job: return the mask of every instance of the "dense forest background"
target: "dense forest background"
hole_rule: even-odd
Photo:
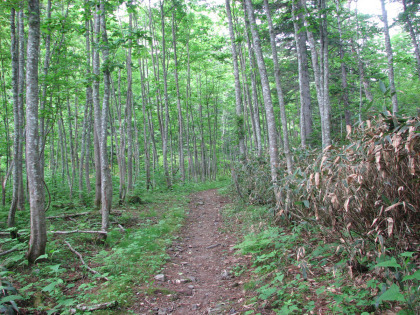
[[[2,186],[0,225],[5,234],[17,238],[22,228],[30,231],[27,258],[31,264],[46,253],[48,227],[45,210],[64,203],[100,208],[101,225],[87,228],[105,241],[110,227],[111,208],[138,200],[149,191],[166,191],[194,182],[202,182],[228,176],[232,178],[232,193],[247,203],[265,205],[286,224],[311,218],[326,226],[355,233],[393,247],[398,253],[407,249],[407,243],[418,241],[419,182],[418,127],[420,76],[420,27],[419,2],[415,0],[398,0],[400,10],[393,20],[387,17],[387,1],[381,0],[381,16],[359,11],[357,1],[326,0],[228,1],[219,4],[202,1],[184,1],[11,0],[0,2],[0,103],[0,179]],[[30,220],[19,220],[24,209],[30,209]],[[405,243],[395,239],[394,234],[406,239]]]

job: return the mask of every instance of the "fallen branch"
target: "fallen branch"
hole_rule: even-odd
[[[111,223],[116,224],[123,233],[127,231],[126,230],[122,225],[117,222],[113,222]]]
[[[8,250],[0,253],[0,257],[8,254],[14,252],[18,251],[22,251],[22,249],[14,248],[9,250]]]
[[[50,233],[55,234],[70,234],[81,233],[96,234],[107,235],[107,232],[103,231],[88,231],[78,230],[75,230],[71,231],[50,231]]]
[[[118,304],[117,300],[112,302],[110,302],[98,304],[90,306],[82,305],[77,305],[76,308],[70,310],[71,314],[76,314],[78,310],[81,311],[91,311],[102,310],[116,307]]]
[[[67,218],[81,216],[86,215],[92,213],[90,212],[85,212],[81,213],[67,214],[55,216],[49,216],[45,218],[47,219],[54,219]]]
[[[100,273],[93,269],[88,266],[85,262],[82,255],[78,252],[66,241],[64,241],[65,243],[74,254],[78,256],[82,263],[87,269],[87,270],[93,274],[101,275],[100,274]],[[98,277],[104,279],[107,281],[109,281],[109,278],[102,276]]]

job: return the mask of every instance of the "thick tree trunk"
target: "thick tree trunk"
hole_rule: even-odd
[[[28,183],[29,191],[31,232],[27,256],[29,263],[34,263],[37,258],[45,253],[46,243],[47,242],[44,202],[44,193],[41,170],[39,165],[38,126],[38,105],[39,99],[38,92],[38,66],[40,38],[40,13],[39,0],[28,0],[28,22],[29,26],[28,31],[27,59],[26,74],[26,102],[27,106],[26,111],[27,139],[26,143],[27,147],[26,154]]]
[[[398,101],[396,89],[395,84],[394,75],[393,54],[390,37],[389,30],[388,22],[387,13],[385,6],[385,0],[381,0],[382,14],[382,18],[384,26],[383,30],[385,38],[385,46],[387,55],[388,63],[388,72],[389,86],[391,95],[392,103],[392,113],[395,115],[398,111]]]
[[[267,125],[269,144],[269,150],[271,174],[272,183],[275,189],[273,189],[278,207],[280,206],[281,200],[280,191],[278,185],[278,173],[277,171],[279,162],[278,157],[277,134],[275,118],[271,96],[269,82],[267,73],[260,42],[260,38],[256,26],[254,13],[251,0],[245,0],[246,10],[247,10],[254,46],[258,67],[260,75],[266,114]]]
[[[230,0],[226,0],[225,4],[229,27],[229,31],[231,42],[231,47],[233,63],[234,68],[235,88],[236,114],[236,129],[238,137],[240,160],[246,160],[246,155],[244,139],[245,138],[243,106],[242,102],[241,87],[239,74],[238,57],[236,45],[236,41],[233,29],[233,24],[231,11],[230,4]]]
[[[273,24],[269,7],[268,0],[264,0],[264,5],[268,22],[269,31],[273,62],[274,62],[274,73],[276,85],[278,99],[280,108],[280,114],[282,126],[283,138],[284,153],[286,158],[287,169],[288,173],[292,173],[293,169],[293,165],[292,158],[289,145],[289,140],[287,124],[287,120],[284,100],[282,88],[280,80],[280,69],[278,61],[277,50]]]

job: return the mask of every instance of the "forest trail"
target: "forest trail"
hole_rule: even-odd
[[[185,224],[180,233],[178,239],[174,241],[168,252],[171,258],[165,266],[161,274],[156,276],[154,280],[155,293],[149,297],[140,295],[138,300],[131,310],[139,314],[156,314],[160,315],[171,314],[176,315],[199,314],[240,314],[250,309],[245,308],[246,299],[242,278],[234,276],[230,269],[239,264],[248,265],[247,257],[235,254],[236,237],[227,230],[221,215],[221,210],[229,202],[228,198],[219,195],[216,189],[191,194],[189,210]]]

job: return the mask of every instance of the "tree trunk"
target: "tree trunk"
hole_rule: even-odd
[[[101,124],[101,117],[100,98],[99,91],[100,61],[99,56],[100,34],[100,18],[97,11],[95,12],[94,23],[94,32],[93,37],[94,41],[93,58],[93,77],[94,75],[93,84],[93,97],[94,119],[94,139],[95,173],[96,173],[95,180],[95,205],[98,209],[101,205],[102,195],[101,182],[102,182],[101,175],[101,165],[100,146]]]
[[[299,80],[300,102],[300,118],[301,140],[302,147],[305,147],[312,134],[312,111],[311,106],[310,83],[306,44],[306,36],[305,32],[298,32],[304,26],[298,21],[302,19],[302,13],[294,13],[300,11],[300,5],[292,0],[292,13],[295,37],[297,56],[298,64]]]
[[[100,9],[100,23],[102,35],[102,41],[105,45],[102,49],[103,61],[104,65],[103,66],[104,88],[102,110],[101,124],[100,145],[101,171],[101,193],[102,197],[101,202],[102,221],[101,226],[101,230],[105,232],[108,230],[109,222],[109,215],[111,210],[112,200],[112,182],[107,151],[107,119],[109,110],[110,88],[110,70],[109,59],[108,42],[105,17],[106,13],[104,5],[104,0],[101,0]]]
[[[239,145],[239,149],[240,159],[245,161],[246,157],[244,139],[245,135],[244,126],[244,119],[242,99],[240,82],[238,60],[236,42],[234,33],[233,28],[233,24],[231,11],[230,4],[230,0],[226,0],[226,11],[228,20],[232,54],[234,70],[235,86],[236,115],[236,129],[238,137]]]
[[[46,243],[47,239],[44,204],[44,193],[41,170],[39,165],[38,126],[38,104],[39,100],[38,93],[38,67],[40,36],[40,15],[39,0],[28,0],[28,22],[29,26],[28,31],[27,59],[26,74],[26,121],[27,129],[26,142],[27,148],[26,153],[30,208],[31,233],[29,243],[29,248],[27,254],[28,261],[33,264],[37,258],[45,253]]]
[[[254,13],[251,0],[245,0],[246,10],[247,10],[254,46],[261,82],[265,107],[266,116],[268,133],[271,176],[272,182],[274,189],[273,189],[278,207],[280,206],[281,200],[280,191],[278,185],[278,173],[277,171],[279,162],[278,157],[277,136],[276,125],[270,90],[269,82],[260,42],[260,38],[256,26]]]
[[[18,88],[19,74],[18,44],[18,35],[16,31],[15,16],[15,9],[11,8],[10,22],[11,28],[11,51],[12,73],[11,84],[12,82],[12,90],[14,125],[13,162],[13,194],[10,208],[8,216],[7,226],[11,227],[15,226],[15,215],[18,203],[19,181],[19,170],[18,165],[20,141],[20,135],[19,100]]]
[[[414,47],[414,52],[416,60],[417,66],[417,71],[419,79],[420,79],[420,49],[416,34],[414,30],[413,24],[410,16],[410,12],[407,9],[407,0],[403,0],[404,12],[405,21]]]
[[[132,88],[132,40],[130,36],[128,43],[127,64],[127,86],[126,109],[126,113],[125,120],[126,118],[127,138],[127,191],[133,191],[133,143],[132,120],[132,98],[133,100]],[[132,27],[133,13],[129,13],[129,29],[130,35],[132,31]],[[127,4],[131,7],[131,1]],[[125,158],[124,155],[121,157]]]
[[[279,67],[274,29],[268,2],[268,0],[264,0],[264,5],[268,22],[273,61],[274,63],[274,73],[278,98],[279,102],[283,136],[283,140],[284,152],[286,158],[287,170],[290,175],[293,170],[293,165],[292,158],[290,150],[289,143],[286,112],[282,88],[280,80],[280,67]]]
[[[385,44],[388,62],[388,72],[389,86],[391,95],[392,103],[392,112],[394,116],[398,111],[398,101],[396,89],[395,84],[394,75],[393,54],[390,37],[389,30],[388,22],[387,13],[385,6],[385,0],[381,0],[382,14],[382,19],[384,24],[384,28],[383,30],[385,38]]]
[[[179,157],[179,163],[181,179],[181,183],[185,181],[185,170],[184,155],[183,132],[184,128],[183,123],[183,118],[181,104],[181,100],[178,79],[178,63],[177,56],[176,35],[175,12],[172,12],[172,32],[174,55],[174,69],[175,79],[177,98],[178,122],[178,135]]]

